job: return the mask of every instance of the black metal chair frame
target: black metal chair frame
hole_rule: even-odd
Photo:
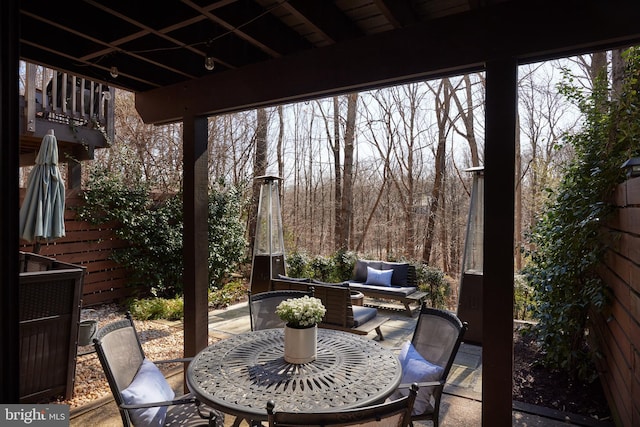
[[[126,312],[126,318],[106,325],[99,330],[93,340],[94,346],[122,418],[123,426],[128,427],[132,425],[129,410],[165,406],[169,407],[167,414],[171,413],[172,409],[191,426],[197,425],[223,427],[224,423],[224,417],[220,412],[204,406],[190,393],[172,400],[134,405],[126,405],[121,392],[130,384],[145,358],[144,351],[130,312]],[[131,328],[131,334],[135,336],[136,346],[131,342],[127,348],[127,362],[131,363],[122,371],[116,372],[110,361],[109,352],[104,341],[110,334],[120,332],[127,328]],[[178,358],[167,360],[153,361],[153,364],[190,362],[193,358]],[[196,416],[201,420],[203,424],[193,423]],[[190,404],[193,408],[183,407]],[[128,338],[133,341],[130,335]]]
[[[248,301],[250,316],[251,331],[262,329],[280,327],[284,327],[284,322],[279,319],[275,313],[275,309],[278,304],[283,301],[292,298],[299,298],[305,296],[313,296],[314,294],[312,286],[308,291],[298,290],[280,290],[270,291],[254,294],[249,291]],[[256,306],[269,301],[268,319],[265,320],[269,323],[267,327],[259,327],[259,316],[264,315],[265,310],[258,310]]]
[[[400,422],[396,425],[405,426],[410,425],[410,416],[419,386],[415,383],[410,386],[410,393],[402,398],[371,406],[331,412],[279,412],[275,410],[276,403],[272,400],[267,403],[268,422],[270,427],[282,427],[305,426],[309,427],[320,426],[324,427],[331,426],[337,427],[344,426],[355,426],[376,425],[383,420],[398,417]]]
[[[448,311],[428,307],[426,303],[423,302],[419,315],[411,342],[419,353],[428,361],[443,367],[443,372],[439,381],[423,382],[417,383],[419,387],[432,387],[433,391],[432,395],[434,400],[433,411],[429,411],[421,414],[413,414],[410,421],[429,420],[433,421],[433,427],[438,427],[439,423],[439,416],[442,393],[448,376],[468,326],[467,322],[462,322],[455,314]],[[450,341],[450,350],[444,366],[436,361],[430,360],[430,356],[421,351],[420,339],[421,331],[429,327],[427,322],[435,317],[443,319],[451,325],[455,334]],[[398,388],[409,388],[410,384],[401,384]]]

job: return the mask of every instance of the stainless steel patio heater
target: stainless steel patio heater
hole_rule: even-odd
[[[473,173],[472,188],[462,265],[462,269],[459,292],[458,310],[457,314],[460,319],[469,323],[469,327],[465,335],[465,342],[482,345],[482,318],[483,252],[484,212],[484,167],[474,167],[464,171]]]
[[[250,287],[252,294],[270,291],[270,280],[280,274],[285,275],[284,242],[279,193],[279,182],[282,178],[275,176],[263,176],[255,178],[264,181],[261,185],[257,216]]]

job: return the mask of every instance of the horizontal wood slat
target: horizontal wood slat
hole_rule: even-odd
[[[612,301],[605,313],[593,313],[591,317],[593,341],[604,357],[596,362],[601,373],[601,381],[617,425],[631,426],[640,425],[640,178],[633,178],[618,186],[614,199],[618,206],[614,216],[607,224],[608,230],[603,234],[608,236],[607,249],[599,274],[611,291]]]
[[[39,254],[55,258],[61,261],[85,267],[86,271],[82,293],[83,307],[93,306],[122,300],[138,293],[144,293],[146,290],[129,287],[127,270],[110,258],[114,249],[126,247],[128,243],[117,238],[114,230],[119,224],[112,222],[98,225],[79,220],[77,216],[76,209],[84,203],[81,194],[74,192],[67,194],[65,201],[65,236],[48,243],[42,242]],[[18,249],[29,253],[33,251],[34,244],[21,241]],[[21,203],[24,196],[25,190],[21,189],[20,193]]]
[[[633,205],[640,206],[640,177],[627,180],[625,184],[626,190],[626,201],[627,205]]]

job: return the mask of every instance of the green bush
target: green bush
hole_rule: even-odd
[[[79,210],[80,218],[96,224],[115,222],[115,235],[128,243],[125,247],[116,249],[112,253],[113,260],[129,269],[129,284],[149,288],[153,295],[161,297],[173,297],[182,293],[183,273],[183,207],[181,194],[168,195],[161,201],[154,200],[148,185],[141,181],[126,184],[122,176],[97,169],[91,173],[84,196],[85,204]],[[243,257],[245,247],[243,226],[240,214],[241,210],[240,197],[237,191],[222,188],[209,190],[209,246],[208,269],[210,287],[219,287]]]
[[[566,136],[566,142],[574,148],[575,156],[567,166],[559,188],[552,192],[552,197],[530,236],[532,247],[531,262],[524,271],[535,292],[539,336],[544,350],[546,366],[566,371],[583,380],[594,380],[597,376],[592,360],[597,349],[590,348],[586,338],[590,311],[601,311],[608,305],[608,289],[597,273],[606,249],[608,237],[603,226],[615,207],[610,202],[616,185],[625,178],[620,166],[628,158],[638,154],[638,139],[640,135],[640,116],[637,75],[640,68],[640,56],[637,49],[631,49],[628,56],[627,81],[618,99],[612,97],[605,78],[598,78],[592,93],[585,94],[569,83],[563,86],[563,93],[578,105],[584,117],[584,125],[580,132]]]
[[[244,227],[241,217],[242,208],[240,191],[235,188],[225,190],[210,190],[209,197],[209,216],[208,220],[209,236],[209,282],[215,288],[219,288],[230,273],[235,271],[245,254],[246,241],[244,235]]]
[[[527,281],[525,275],[514,275],[514,318],[521,320],[533,320],[536,307],[536,301],[534,298],[534,289]]]
[[[311,277],[321,281],[328,282],[339,282],[335,278],[335,266],[332,258],[325,257],[319,256],[314,256],[310,261],[309,267],[311,271]]]
[[[139,299],[134,299],[129,301],[127,305],[129,310],[134,318],[140,320],[153,320],[157,319],[176,320],[181,320],[184,316],[184,307],[182,298],[175,298],[169,299],[154,297],[155,298]]]
[[[286,265],[286,272],[287,276],[291,277],[306,278],[311,277],[311,271],[309,267],[310,262],[309,257],[305,254],[301,252],[294,252],[290,254],[287,254],[285,259]]]
[[[238,301],[246,299],[247,295],[247,288],[241,281],[231,281],[223,286],[222,288],[209,291],[208,299],[209,307],[212,308],[222,308]]]
[[[171,299],[154,297],[150,298],[132,299],[127,302],[127,309],[131,312],[133,317],[138,320],[153,320],[157,319],[174,320],[180,320],[184,318],[184,302],[182,297],[170,298]],[[239,281],[233,281],[226,284],[219,289],[208,291],[208,302],[209,308],[223,308],[238,301],[245,300],[247,293],[246,286]]]
[[[421,291],[427,292],[427,298],[430,302],[432,307],[441,308],[447,308],[447,302],[451,291],[449,283],[446,279],[444,272],[434,267],[429,266],[423,263],[415,263],[418,286]]]
[[[355,253],[341,250],[337,252],[330,257],[318,256],[311,257],[305,253],[295,252],[286,255],[287,276],[291,277],[306,277],[315,279],[320,281],[336,283],[350,279],[351,277],[356,258]]]
[[[340,250],[334,256],[334,261],[336,281],[343,281],[348,280],[352,277],[354,268],[357,260],[357,256],[355,252]]]

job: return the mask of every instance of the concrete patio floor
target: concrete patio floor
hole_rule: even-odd
[[[440,417],[442,427],[481,426],[482,411],[482,366],[481,347],[463,343],[450,373],[441,404]],[[605,427],[606,423],[596,422],[587,418],[515,402],[512,414],[512,425],[526,427],[548,427],[574,425]],[[212,311],[209,315],[209,336],[223,339],[231,335],[250,330],[248,308],[247,303],[241,303],[225,309]],[[110,396],[71,411],[70,425],[82,427],[91,425],[105,427],[122,425],[121,419],[114,401]],[[385,340],[380,344],[393,349],[399,349],[404,341],[410,340],[415,325],[416,315],[410,318],[404,313],[404,308],[389,306],[385,308],[379,308],[379,313],[391,319],[381,327]],[[179,369],[168,375],[168,380],[178,395],[183,389],[183,371]],[[230,426],[233,422],[234,416],[226,416],[225,425]],[[432,422],[416,422],[415,426],[431,426]],[[373,330],[367,338],[373,339],[376,335]]]

